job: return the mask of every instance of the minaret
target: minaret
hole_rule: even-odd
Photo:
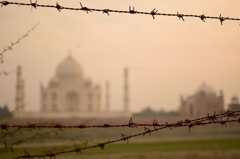
[[[43,111],[41,112],[46,111],[46,108],[44,106],[44,101],[46,97],[45,96],[44,91],[44,87],[42,83],[40,81],[40,111]]]
[[[24,81],[21,75],[22,75],[22,71],[21,66],[18,66],[17,69],[17,74],[16,89],[16,94],[15,105],[16,103],[15,112],[18,114],[20,114],[24,112],[24,106],[25,102],[24,97]]]
[[[124,100],[123,98],[124,102],[124,110],[125,112],[129,112],[129,93],[128,78],[128,68],[125,68],[124,71]]]
[[[110,100],[109,87],[110,83],[109,85],[109,81],[106,81],[106,111],[109,111],[110,105]]]

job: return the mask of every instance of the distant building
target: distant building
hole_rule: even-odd
[[[44,87],[41,83],[40,88],[40,112],[26,112],[24,107],[25,103],[24,96],[24,81],[22,77],[22,73],[20,65],[18,67],[17,76],[16,99],[16,106],[17,110],[13,117],[18,118],[70,118],[74,117],[81,118],[105,118],[128,117],[132,116],[129,110],[129,104],[126,108],[126,98],[124,101],[123,110],[114,112],[109,110],[109,105],[104,111],[101,107],[102,101],[101,87],[98,85],[94,85],[92,81],[88,78],[84,78],[83,70],[80,64],[70,55],[57,66],[56,73],[50,80],[48,86]],[[107,99],[109,103],[109,93],[107,90]],[[128,77],[124,76],[124,82]],[[124,87],[123,91],[128,93]],[[123,97],[128,98],[128,94]],[[126,83],[125,81],[124,85],[126,88]]]
[[[56,74],[52,78],[49,83],[48,87],[40,86],[41,104],[41,112],[54,112],[58,111],[60,112],[89,111],[100,111],[101,107],[101,89],[99,85],[94,85],[92,81],[88,78],[84,80],[82,67],[80,65],[73,57],[69,56],[59,64],[56,70]]]
[[[240,104],[237,97],[235,95],[233,98],[232,96],[231,102],[228,106],[229,110],[234,111],[240,111]]]
[[[224,92],[220,91],[219,97],[216,93],[211,87],[204,83],[196,90],[196,92],[192,95],[190,96],[185,99],[181,96],[181,100],[180,111],[181,116],[189,117],[196,116],[204,116],[208,114],[212,114],[216,111],[217,113],[225,111],[224,110],[224,98],[223,93]]]

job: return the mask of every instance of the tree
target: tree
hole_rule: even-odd
[[[9,110],[7,105],[5,104],[2,108],[0,105],[0,118],[12,118],[13,116],[11,112]]]

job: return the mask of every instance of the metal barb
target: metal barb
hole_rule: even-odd
[[[169,125],[168,122],[165,122],[165,127],[170,127],[170,130],[172,130],[172,125]]]
[[[155,16],[158,11],[158,10],[155,9],[157,8],[154,8],[150,13],[152,16],[154,20],[155,18],[154,14]]]
[[[86,11],[88,15],[88,12],[92,12],[91,9],[87,8],[88,7],[83,7],[81,3],[82,2],[79,2],[81,7],[81,10]]]
[[[50,159],[53,157],[55,159],[56,159],[56,155],[49,150],[48,149],[49,152],[46,156],[50,157]]]
[[[142,135],[145,136],[145,134],[149,133],[149,138],[151,134],[151,130],[149,128],[145,127],[144,128],[145,133]]]
[[[183,17],[185,15],[181,14],[178,14],[178,11],[177,13],[177,17],[181,20],[185,21]]]
[[[195,125],[191,123],[188,127],[189,131],[190,134],[191,132],[191,130],[190,129]]]
[[[156,126],[161,126],[156,122],[158,121],[154,119],[153,123],[151,124],[155,127],[153,128],[156,129]]]
[[[130,14],[134,14],[138,12],[134,9],[134,6],[132,10],[130,5],[129,7],[129,12]]]
[[[62,11],[60,10],[64,8],[57,3],[59,2],[56,2],[56,6],[55,6],[60,13]]]
[[[226,112],[227,118],[228,116],[227,120],[231,117],[237,118],[236,117],[236,116],[234,112],[231,112],[228,108],[228,111]]]
[[[201,19],[204,23],[206,18],[205,16],[204,14],[200,16]]]
[[[4,6],[6,6],[10,3],[7,1],[4,1],[0,2],[1,3],[1,7]]]
[[[126,136],[127,135],[121,134],[122,138],[125,143],[126,140],[128,145],[129,141],[128,139],[130,138]]]
[[[108,15],[110,15],[109,12],[111,10],[107,9],[105,9],[103,10],[103,14],[106,13]]]
[[[98,144],[101,149],[104,149],[105,145],[104,143],[100,143]]]
[[[226,17],[221,17],[221,13],[219,17],[219,18],[221,25],[223,25],[223,21],[227,20],[228,18],[229,17],[224,18]]]
[[[30,3],[32,7],[36,9],[37,5],[37,0],[33,3],[32,4],[32,0],[30,0]]]
[[[128,126],[133,128],[138,126],[136,125],[138,124],[133,123],[132,116],[129,121],[129,122]]]
[[[209,117],[209,113],[208,115],[207,118],[208,116],[209,122],[218,122],[218,120],[216,116],[216,112],[215,110],[214,115],[210,116]]]
[[[227,127],[226,122],[227,124],[228,119],[225,121],[222,120],[222,116],[220,119],[220,123],[222,126],[222,128],[224,124],[225,126],[226,127]]]
[[[78,153],[82,154],[81,149],[79,148],[75,145],[74,144],[75,148],[75,151]]]
[[[26,158],[30,159],[31,157],[29,153],[28,153],[26,149],[24,152],[25,156],[23,157]]]
[[[64,127],[60,124],[62,123],[56,123],[54,127],[60,129],[58,130],[63,130],[60,128]]]

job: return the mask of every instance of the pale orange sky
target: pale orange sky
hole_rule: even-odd
[[[213,87],[218,93],[222,89],[225,95],[225,108],[234,94],[240,97],[240,43],[240,21],[225,21],[221,27],[219,20],[207,19],[205,23],[196,18],[186,18],[184,22],[175,17],[156,16],[154,21],[150,15],[135,15],[112,13],[108,16],[98,12],[89,13],[78,11],[63,10],[59,13],[56,9],[43,8],[31,9],[30,7],[9,5],[0,9],[1,28],[0,33],[0,48],[8,45],[20,37],[35,24],[40,22],[39,26],[24,39],[10,51],[5,53],[4,63],[0,65],[0,72],[15,70],[18,64],[22,65],[26,87],[25,92],[27,105],[26,109],[35,111],[40,109],[39,94],[39,87],[40,81],[46,86],[55,73],[56,67],[67,55],[70,47],[73,55],[83,67],[85,77],[89,77],[96,83],[101,85],[103,89],[103,97],[105,80],[110,80],[111,86],[111,110],[120,110],[123,106],[123,68],[127,66],[130,70],[130,86],[131,110],[138,111],[149,105],[154,109],[177,110],[179,106],[179,97],[181,93],[185,96],[193,94],[199,86],[204,81]],[[147,1],[137,0],[128,1],[124,0],[119,1],[111,0],[82,0],[82,4],[90,8],[128,10],[128,6],[134,6],[137,11],[150,11],[155,8],[160,12],[169,13],[178,13],[217,16],[221,13],[224,16],[239,18],[240,14],[239,8],[240,0],[223,1],[195,0],[183,0],[179,1],[171,0],[151,0]],[[0,76],[0,105],[8,104],[10,108],[14,108],[16,77],[14,73],[7,76]],[[57,0],[60,5],[72,7],[79,7],[79,1],[71,1]],[[52,0],[39,0],[38,4],[57,4]],[[19,2],[30,2],[27,0],[19,0]],[[105,107],[103,98],[102,107]]]

